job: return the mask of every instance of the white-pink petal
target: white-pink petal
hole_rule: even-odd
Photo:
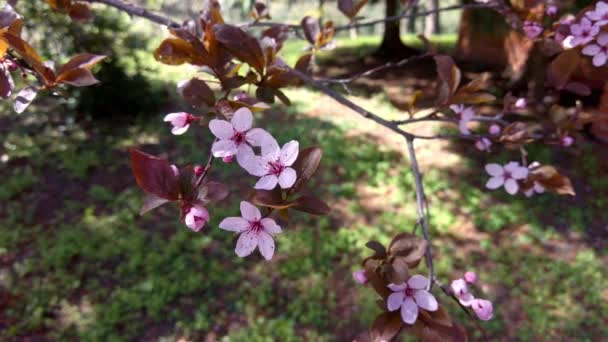
[[[387,309],[390,311],[395,311],[400,308],[404,301],[405,293],[401,291],[399,292],[394,292],[388,296],[387,301]]]
[[[251,254],[255,249],[258,245],[258,237],[257,233],[248,231],[241,234],[238,239],[236,244],[235,253],[240,257],[245,257]]]
[[[429,280],[425,277],[421,275],[412,275],[414,276],[410,277],[407,283],[410,288],[417,289],[425,289],[429,284]]]
[[[250,223],[246,220],[240,217],[228,217],[221,221],[219,225],[219,228],[229,231],[238,232],[236,233],[242,232],[246,230],[250,227]]]
[[[519,188],[519,186],[516,180],[512,179],[507,179],[504,184],[506,192],[512,195],[516,194]]]
[[[582,50],[582,54],[583,54],[587,56],[593,56],[600,52],[600,46],[599,46],[595,44],[588,44],[590,45],[586,45]]]
[[[273,239],[272,236],[265,232],[261,231],[262,232],[258,232],[258,245],[260,252],[262,255],[266,260],[270,260],[274,254],[275,248],[275,244]]]
[[[604,32],[600,34],[599,34],[596,39],[597,43],[601,46],[607,46],[608,44],[608,33]]]
[[[228,156],[233,156],[238,153],[238,148],[234,141],[230,140],[219,140],[214,143],[211,150],[214,157],[218,157],[222,158]]]
[[[407,283],[397,284],[392,283],[387,286],[390,290],[394,292],[403,291],[407,288]]]
[[[261,213],[257,207],[246,201],[241,201],[240,204],[240,208],[241,214],[244,219],[248,221],[259,221],[262,217]]]
[[[504,174],[504,170],[502,166],[498,164],[492,163],[491,164],[487,164],[485,167],[486,172],[492,176],[503,176]]]
[[[292,168],[288,167],[283,170],[279,176],[278,179],[279,184],[281,188],[285,189],[289,188],[295,184],[297,178],[296,171]]]
[[[464,293],[463,295],[457,296],[461,304],[466,307],[470,306],[475,298],[474,297],[471,293]]]
[[[299,143],[296,141],[292,140],[284,145],[281,150],[280,157],[279,157],[282,164],[286,166],[290,166],[294,163],[297,158],[299,151]]]
[[[601,52],[596,55],[593,58],[592,62],[594,66],[599,67],[603,66],[606,63],[608,55],[605,53]]]
[[[422,308],[429,311],[436,311],[438,308],[438,303],[434,296],[429,292],[425,290],[419,290],[414,293],[414,298],[417,305]]]
[[[266,131],[264,129],[258,128],[253,128],[246,133],[245,138],[247,142],[253,146],[262,146],[267,140],[272,139],[273,139],[271,135]]]
[[[231,121],[231,124],[234,129],[239,132],[244,132],[252,128],[253,119],[252,112],[246,107],[242,107],[235,111]]]
[[[418,315],[418,307],[417,305],[412,298],[407,297],[403,302],[402,306],[401,307],[401,316],[403,321],[408,324],[414,324],[417,319]]]
[[[209,122],[209,128],[214,135],[218,138],[224,140],[231,139],[234,133],[234,130],[232,126],[228,121],[218,119],[214,119]]]
[[[181,135],[185,133],[189,128],[189,125],[186,125],[181,127],[175,126],[171,129],[171,133],[175,135]]]
[[[496,176],[498,177],[492,177],[488,180],[486,184],[486,188],[491,189],[489,190],[494,190],[500,187],[504,184],[504,178],[500,176]]]
[[[254,187],[256,189],[267,190],[271,190],[275,188],[278,182],[278,177],[274,175],[270,174],[262,177],[257,182]]]
[[[264,231],[272,235],[278,234],[282,232],[281,227],[278,225],[276,223],[273,219],[267,218],[263,218],[260,222],[264,228]]]

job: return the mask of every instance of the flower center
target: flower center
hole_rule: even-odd
[[[263,227],[260,221],[250,221],[250,228],[249,230],[253,232],[258,232],[262,230],[263,228]]]
[[[404,291],[406,296],[409,297],[413,297],[414,293],[414,290],[408,287]]]
[[[245,139],[245,135],[241,132],[235,131],[233,135],[232,139],[237,145],[242,143]]]
[[[510,179],[512,178],[512,174],[510,172],[506,171],[505,170],[504,175],[505,180]]]
[[[280,161],[276,161],[274,162],[270,162],[268,163],[269,167],[269,173],[275,175],[275,176],[279,176],[283,171],[285,168],[285,167]]]

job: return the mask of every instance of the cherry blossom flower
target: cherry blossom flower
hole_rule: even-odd
[[[577,46],[586,44],[593,40],[599,32],[599,26],[593,25],[588,18],[584,17],[579,23],[572,24],[570,27],[571,35],[565,38],[563,42],[564,47],[568,48],[572,48]]]
[[[261,177],[255,185],[255,189],[273,190],[278,183],[281,188],[289,188],[295,183],[297,176],[295,170],[291,167],[297,158],[299,151],[299,143],[294,140],[286,143],[280,150],[277,141],[273,139],[267,141],[262,147],[262,156],[253,156],[252,151],[248,152],[252,155],[244,158],[248,161],[242,167],[253,176]]]
[[[252,128],[253,115],[250,109],[243,107],[235,111],[233,116],[230,122],[219,119],[214,119],[209,122],[209,127],[211,131],[218,139],[212,146],[212,152],[214,157],[224,158],[230,156],[236,156],[238,164],[242,166],[251,149],[249,145],[254,146],[261,146],[265,140],[272,138],[269,133],[260,128]]]
[[[188,129],[191,123],[198,119],[194,116],[185,112],[178,112],[174,113],[167,114],[164,118],[164,122],[170,122],[173,127],[171,130],[172,134],[176,135],[180,135],[185,133]]]
[[[525,21],[523,26],[523,30],[528,38],[532,40],[536,38],[543,32],[543,28],[540,23],[533,21]]]
[[[478,317],[480,319],[485,321],[490,320],[493,316],[493,306],[492,302],[487,300],[481,299],[474,299],[471,304],[471,306]]]
[[[355,282],[359,284],[364,285],[368,282],[368,280],[365,274],[365,270],[361,269],[354,272],[353,273],[353,278]]]
[[[490,150],[492,143],[490,140],[484,137],[475,142],[475,146],[478,150],[483,151],[490,151]]]
[[[555,16],[557,14],[558,10],[557,6],[554,5],[550,5],[546,8],[545,13],[549,16]]]
[[[459,118],[459,129],[462,135],[469,135],[470,131],[467,126],[469,122],[473,119],[474,113],[473,109],[470,107],[466,107],[463,105],[451,105],[450,108]]]
[[[388,296],[387,303],[387,307],[389,311],[395,311],[401,307],[401,316],[403,321],[408,324],[414,324],[418,317],[419,307],[429,311],[436,311],[438,308],[438,303],[434,296],[426,290],[429,283],[428,279],[421,275],[413,275],[406,283],[398,284],[389,283],[388,287],[393,293]]]
[[[178,167],[175,165],[170,165],[171,168],[175,176],[179,176],[180,173]]]
[[[472,302],[475,298],[468,290],[467,284],[464,279],[457,279],[451,282],[451,288],[454,294],[459,300],[462,305],[466,307],[470,306]]]
[[[478,278],[477,274],[475,272],[471,271],[467,271],[464,275],[464,280],[467,282],[472,284],[476,282]]]
[[[245,257],[251,254],[258,247],[261,254],[266,260],[270,260],[274,254],[275,246],[273,236],[282,232],[281,228],[273,219],[267,218],[263,218],[259,209],[250,203],[242,200],[240,204],[240,209],[242,217],[230,217],[226,218],[219,224],[219,228],[229,231],[240,233],[235,249],[235,253],[240,257]]]
[[[574,142],[574,138],[573,138],[570,136],[565,136],[560,139],[561,146],[567,147],[571,146]]]
[[[526,178],[528,174],[528,168],[520,166],[518,162],[510,162],[504,166],[504,167],[498,164],[488,164],[484,167],[486,171],[491,177],[486,184],[486,188],[493,190],[498,188],[504,185],[506,192],[512,195],[516,194],[519,189],[519,185],[517,181]]]
[[[207,209],[199,205],[195,205],[189,209],[185,216],[185,224],[193,231],[197,232],[208,222],[210,218],[209,213]]]
[[[594,10],[586,12],[586,17],[593,21],[594,21],[594,25],[600,27],[608,24],[608,3],[603,1],[599,1],[596,5]]]
[[[581,52],[585,55],[593,57],[592,62],[594,66],[599,67],[605,65],[608,59],[608,33],[602,33],[598,35],[595,44],[590,44],[585,46]]]
[[[527,106],[527,102],[526,98],[518,98],[515,102],[514,107],[518,109],[525,109]]]

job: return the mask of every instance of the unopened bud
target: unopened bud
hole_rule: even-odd
[[[561,138],[561,145],[565,147],[569,147],[570,146],[574,143],[574,138],[573,138],[569,136],[565,136]]]
[[[234,160],[234,155],[228,155],[230,156],[226,156],[222,158],[222,161],[225,163],[232,163]]]
[[[488,130],[489,134],[493,135],[495,136],[500,134],[501,132],[501,128],[500,126],[496,124],[492,124],[489,128]]]
[[[202,175],[204,170],[202,166],[198,165],[197,164],[194,168],[194,172],[196,176],[198,176]]]

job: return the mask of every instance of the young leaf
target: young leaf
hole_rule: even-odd
[[[320,161],[322,157],[322,148],[314,146],[301,150],[296,161],[293,166],[296,171],[298,178],[296,182],[293,187],[295,192],[303,187],[314,174],[318,168]]]
[[[365,246],[370,249],[374,251],[376,256],[382,257],[386,257],[387,253],[385,248],[380,242],[372,240],[372,241],[367,242]]]
[[[140,211],[140,216],[167,203],[171,201],[170,200],[162,198],[150,193],[147,193],[144,198],[144,203]]]
[[[76,68],[67,71],[59,75],[56,80],[56,84],[68,84],[77,87],[81,87],[93,85],[99,83],[99,80],[95,78],[93,74],[89,69],[81,68]]]
[[[6,99],[11,96],[13,90],[15,85],[11,74],[9,69],[5,67],[0,67],[0,97]]]
[[[214,94],[210,87],[207,84],[207,83],[195,77],[189,80],[183,81],[178,83],[178,92],[184,99],[191,106],[200,108],[204,106],[213,107],[216,101]]]
[[[180,65],[186,63],[190,63],[198,65],[203,65],[203,63],[195,63],[195,52],[193,46],[189,43],[179,38],[169,38],[164,40],[154,52],[154,56],[156,60],[162,63],[170,65]]]
[[[370,329],[370,338],[372,342],[383,342],[392,341],[399,333],[403,325],[401,317],[399,311],[395,311],[393,312],[384,312],[377,316],[372,325]]]
[[[400,233],[394,237],[389,246],[388,250],[390,255],[405,262],[410,268],[416,267],[425,253],[427,248],[427,241],[417,236],[407,233]]]
[[[572,75],[578,68],[581,58],[580,53],[578,49],[568,49],[559,54],[551,63],[548,68],[548,83],[557,89],[562,89],[570,79]]]
[[[199,188],[198,200],[203,206],[211,202],[215,202],[220,201],[226,198],[229,194],[229,190],[228,186],[219,182],[209,181],[201,184]]]
[[[73,20],[78,21],[88,21],[92,19],[93,15],[88,5],[81,3],[74,3],[70,8],[68,12],[68,14]]]
[[[294,201],[287,201],[283,200],[281,192],[279,188],[275,188],[274,190],[256,190],[251,199],[251,202],[256,205],[268,207],[276,209],[285,209],[293,206],[297,203]]]
[[[107,56],[101,55],[97,55],[88,53],[84,53],[75,56],[71,58],[68,62],[59,68],[57,74],[60,75],[74,69],[80,68],[89,69],[89,70],[106,57]]]
[[[304,33],[305,37],[313,47],[316,44],[317,38],[320,34],[321,29],[320,28],[319,23],[317,19],[309,16],[307,16],[302,19],[301,23]]]
[[[296,200],[296,204],[293,207],[293,209],[315,215],[327,215],[331,210],[329,206],[324,202],[317,198],[313,196],[307,195],[303,195]]]
[[[238,59],[248,64],[260,74],[262,74],[265,66],[265,57],[257,39],[249,35],[246,31],[234,26],[224,24],[214,25],[213,30],[216,40]]]
[[[178,200],[180,193],[178,178],[175,174],[167,161],[132,148],[130,151],[132,169],[137,182],[142,189],[159,197],[169,200]]]
[[[33,101],[37,95],[39,91],[39,89],[35,87],[31,86],[23,89],[18,93],[15,99],[13,106],[16,113],[22,113]]]
[[[449,56],[443,55],[439,55],[434,57],[436,63],[438,78],[439,76],[438,85],[439,85],[438,104],[443,106],[450,103],[451,98],[456,91],[460,83],[461,77],[461,73],[458,67],[454,63],[453,59]]]

